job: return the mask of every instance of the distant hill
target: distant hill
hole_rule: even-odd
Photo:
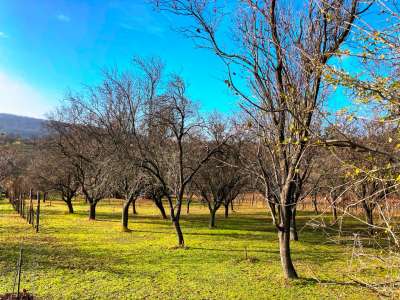
[[[0,134],[4,134],[8,136],[18,137],[23,138],[35,138],[47,135],[46,120],[9,114],[0,113]]]

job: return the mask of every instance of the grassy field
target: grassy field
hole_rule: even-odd
[[[190,215],[183,215],[182,225],[187,245],[186,249],[175,249],[176,237],[170,221],[161,219],[151,203],[138,202],[138,215],[130,218],[131,233],[122,232],[120,226],[120,214],[121,206],[119,202],[104,201],[98,205],[98,221],[89,221],[87,217],[87,206],[83,203],[75,204],[75,215],[66,215],[66,206],[60,202],[46,203],[42,208],[42,227],[38,234],[21,218],[13,210],[6,200],[0,200],[0,294],[11,291],[20,244],[24,248],[22,286],[43,299],[342,299],[374,299],[378,297],[371,290],[351,281],[347,275],[358,271],[358,276],[366,281],[385,277],[385,272],[377,265],[360,266],[355,260],[350,264],[349,249],[351,245],[337,244],[331,241],[323,234],[303,225],[312,216],[308,213],[299,213],[300,242],[293,242],[293,258],[301,279],[288,283],[282,279],[278,250],[277,237],[267,212],[263,209],[241,208],[228,219],[218,216],[216,229],[208,230],[208,210],[199,206],[193,206]]]

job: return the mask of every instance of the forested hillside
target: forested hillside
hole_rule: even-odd
[[[34,118],[0,113],[0,134],[4,134],[12,136],[17,136],[22,138],[26,138],[39,137],[45,135],[47,131],[46,126],[46,121],[42,119],[38,119]]]

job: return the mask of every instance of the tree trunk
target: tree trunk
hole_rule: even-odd
[[[332,207],[333,218],[333,222],[336,223],[338,219],[337,214],[337,210],[335,202]]]
[[[180,226],[179,219],[175,218],[173,220],[174,227],[175,227],[178,239],[178,245],[181,247],[185,246],[184,245],[184,240],[182,231]]]
[[[374,230],[373,213],[373,209],[370,207],[368,205],[364,199],[363,202],[362,202],[366,218],[366,222],[368,223],[368,230],[369,234],[373,235],[374,234]]]
[[[372,235],[374,235],[375,231],[374,229],[373,214],[373,210],[371,209],[370,208],[367,214],[367,222],[369,226],[369,233]]]
[[[156,200],[155,203],[158,209],[159,209],[163,219],[167,219],[167,217],[163,204],[161,198],[160,200]]]
[[[187,206],[186,213],[189,214],[190,210],[190,202],[192,201],[187,201]]]
[[[63,190],[61,193],[61,199],[67,204],[68,210],[69,213],[72,214],[74,213],[73,204],[72,205],[73,194],[71,193],[65,193]],[[32,195],[32,192],[31,193]]]
[[[294,279],[298,278],[298,277],[291,259],[290,242],[290,229],[291,211],[290,207],[286,206],[281,209],[282,213],[280,226],[279,227],[278,233],[280,252],[280,257],[285,279]]]
[[[294,207],[291,210],[291,214],[290,231],[290,240],[298,241],[298,235],[296,223],[296,210],[297,212],[296,206],[292,206]]]
[[[267,201],[271,210],[272,223],[273,225],[277,225],[276,210],[276,204],[271,201],[270,202],[267,198]]]
[[[230,203],[231,207],[231,211],[234,212],[234,208],[233,199]]]
[[[95,220],[96,218],[96,208],[97,202],[91,202],[90,205],[89,216],[89,220]]]
[[[137,214],[136,205],[136,199],[137,201],[136,197],[132,202],[132,209],[133,215],[136,215]]]
[[[130,204],[135,202],[133,198],[129,199],[126,199],[123,205],[122,216],[122,230],[126,232],[128,232],[130,231],[128,227],[129,211]]]
[[[210,229],[215,227],[216,215],[216,213],[217,209],[212,209],[211,211],[210,209],[210,214],[209,227]]]
[[[72,199],[68,199],[64,201],[66,202],[68,209],[69,213],[72,214],[74,213],[73,205],[72,203]]]
[[[224,214],[225,218],[228,218],[229,214],[229,204],[225,204],[227,205],[224,205],[225,210]]]
[[[337,198],[333,198],[331,204],[332,208],[333,222],[331,223],[336,224],[338,219],[337,215],[337,211],[336,202]]]
[[[318,209],[317,196],[313,196],[313,200],[312,200],[314,207],[315,213],[318,215],[319,214]]]

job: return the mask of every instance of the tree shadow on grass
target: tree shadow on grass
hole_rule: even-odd
[[[308,286],[329,285],[344,286],[361,287],[365,288],[366,287],[361,284],[356,282],[350,281],[343,281],[331,280],[321,279],[321,280],[314,278],[305,277],[301,277],[295,281],[293,285]]]

